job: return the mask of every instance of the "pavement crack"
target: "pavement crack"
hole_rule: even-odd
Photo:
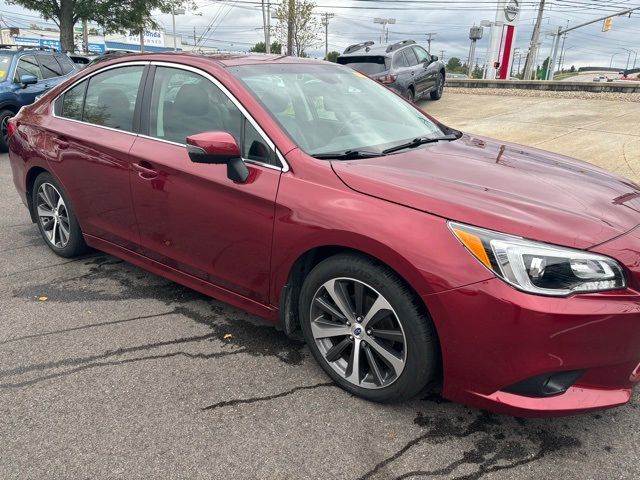
[[[335,386],[334,382],[325,382],[307,386],[298,386],[281,393],[258,397],[254,397],[243,399],[236,399],[223,401],[201,408],[202,411],[211,410],[228,406],[232,406],[242,404],[248,404],[271,400],[284,397],[303,390],[311,390],[323,387]]]
[[[5,275],[0,276],[0,278],[6,278],[18,275],[25,273],[31,273],[35,271],[45,270],[46,269],[58,267],[95,257],[97,255],[91,255],[89,256],[85,256],[72,259],[64,262],[53,264],[46,265],[39,267],[33,267],[28,269],[16,271]]]
[[[21,336],[2,341],[0,341],[0,346],[25,340],[39,338],[82,330],[126,323],[140,320],[156,318],[168,315],[175,313],[175,310],[172,311],[161,313],[135,317],[131,318],[112,321],[102,322],[63,329]]]
[[[0,378],[10,376],[23,374],[31,372],[36,372],[63,367],[70,367],[84,364],[111,357],[119,356],[140,351],[145,351],[166,346],[177,345],[202,341],[209,339],[218,338],[214,332],[210,334],[180,338],[173,340],[165,341],[130,347],[125,347],[105,352],[101,354],[84,357],[66,359],[50,362],[18,367],[10,369],[0,370]]]
[[[224,357],[244,353],[243,349],[219,352],[208,354],[195,354],[181,351],[133,358],[116,361],[96,362],[90,363],[62,372],[55,373],[20,382],[0,384],[0,389],[7,389],[25,387],[38,383],[49,380],[67,376],[83,371],[91,369],[113,366],[118,366],[145,361],[163,359],[182,356],[192,359],[210,359]]]

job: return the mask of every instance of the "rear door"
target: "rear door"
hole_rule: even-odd
[[[146,73],[144,61],[108,67],[77,84],[58,97],[55,103],[55,114],[51,121],[49,132],[49,151],[54,173],[59,177],[70,196],[84,233],[135,251],[138,247],[139,238],[131,198],[129,170],[131,162],[129,152],[135,140],[139,122],[135,113],[141,98],[142,80]]]
[[[414,51],[411,47],[407,47],[402,50],[402,52],[405,56],[410,68],[412,79],[415,86],[415,98],[418,99],[422,96],[426,88],[424,74],[424,70],[423,65],[419,64],[418,59]]]
[[[144,255],[193,276],[264,303],[268,302],[271,247],[276,195],[282,170],[272,143],[233,97],[210,75],[188,67],[164,65],[155,67],[154,77],[147,82],[142,120],[145,135],[140,135],[131,151],[135,170],[130,179]],[[227,131],[237,139],[250,174],[246,183],[236,183],[228,178],[225,165],[196,164],[190,161],[185,145],[187,136],[205,131]]]

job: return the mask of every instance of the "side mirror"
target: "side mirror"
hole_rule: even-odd
[[[28,85],[36,84],[38,81],[37,77],[33,75],[25,74],[20,77],[20,83],[25,87]]]
[[[432,55],[431,57],[431,61],[433,62],[437,62],[439,59],[439,57],[435,55]]]
[[[227,177],[233,181],[242,183],[246,181],[249,175],[249,171],[242,160],[239,146],[233,136],[227,132],[219,131],[215,132],[205,132],[187,137],[187,150],[191,161],[195,163],[214,164],[227,164]]]

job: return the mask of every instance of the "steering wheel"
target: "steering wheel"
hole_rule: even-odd
[[[350,118],[346,121],[344,123],[341,127],[336,134],[336,137],[340,137],[349,127],[361,125],[368,119],[360,112],[352,112]]]

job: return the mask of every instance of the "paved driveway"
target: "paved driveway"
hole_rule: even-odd
[[[0,158],[0,433],[0,479],[207,478],[378,479],[401,478],[636,478],[640,477],[638,411],[636,404],[601,413],[553,420],[524,420],[490,414],[444,401],[433,393],[401,405],[385,406],[364,402],[332,386],[304,348],[256,318],[98,252],[73,261],[58,258],[45,247],[14,190],[6,155]]]

